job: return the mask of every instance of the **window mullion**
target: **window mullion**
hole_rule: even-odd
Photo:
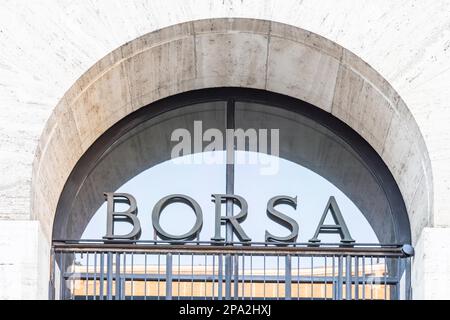
[[[234,194],[235,167],[235,141],[233,136],[228,137],[228,133],[226,132],[226,194]],[[226,113],[226,127],[227,131],[235,129],[235,100],[230,98],[227,102]],[[233,241],[233,233],[232,226],[228,223],[226,226],[226,241]],[[233,216],[233,200],[227,200],[226,207],[226,216]],[[234,139],[227,139],[228,138],[232,138]]]

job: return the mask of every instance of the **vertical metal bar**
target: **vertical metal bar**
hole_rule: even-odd
[[[263,292],[264,300],[266,300],[266,256],[264,253],[263,258],[263,268],[264,272],[263,279]]]
[[[239,257],[238,255],[234,255],[234,295],[234,300],[240,299],[239,298]]]
[[[400,300],[400,284],[401,274],[400,270],[401,270],[400,258],[396,257],[398,258],[395,258],[396,264],[395,276],[396,280],[395,291],[395,295],[393,296],[395,300]]]
[[[144,300],[147,300],[147,279],[148,275],[147,268],[147,253],[144,253],[144,275],[145,273],[144,280]],[[159,253],[158,256],[158,266],[157,271],[158,269],[157,280],[157,285],[158,285],[157,289],[158,295],[157,299],[159,300],[159,284],[160,278],[159,265]]]
[[[100,294],[100,300],[104,300],[104,254],[102,251],[100,254],[100,285],[99,292],[100,290],[99,296]]]
[[[88,300],[88,296],[89,290],[88,286],[89,284],[89,252],[87,252],[86,255],[86,266],[85,285],[85,300]]]
[[[285,299],[287,300],[291,300],[291,284],[292,280],[291,269],[291,257],[290,255],[286,255],[285,258]]]
[[[214,254],[212,257],[213,262],[212,269],[212,286],[211,299],[214,300],[215,300],[215,269],[216,257]]]
[[[337,272],[338,272],[337,286],[337,290],[336,299],[338,300],[342,300],[343,281],[342,277],[343,267],[343,256],[338,256],[338,268]]]
[[[207,277],[208,279],[207,272],[207,254],[204,255],[205,259],[204,274],[204,298],[206,301],[207,297]]]
[[[346,300],[352,300],[352,284],[351,265],[351,256],[347,254],[346,259]]]
[[[120,295],[120,299],[122,300],[126,300],[126,276],[121,276],[120,281],[121,284],[120,285],[121,290]]]
[[[310,267],[310,299],[312,300],[314,297],[314,285],[313,281],[314,277],[314,256],[311,256],[310,259],[311,264]]]
[[[363,256],[362,261],[363,262],[362,267],[363,284],[362,293],[362,299],[365,300],[366,298],[366,271],[365,273],[366,258],[367,257]]]
[[[71,289],[70,295],[72,296],[70,297],[73,301],[75,298],[75,285],[76,271],[75,267],[76,263],[76,259],[75,258],[72,262],[71,267],[71,272],[70,276],[72,284],[70,289]],[[80,279],[81,281],[81,277],[80,275]],[[82,252],[81,254],[83,254]],[[75,254],[74,255],[75,257]],[[81,272],[81,269],[80,270]]]
[[[97,300],[97,254],[95,251],[94,256],[94,283],[93,294],[94,300]]]
[[[337,288],[335,276],[335,257],[333,254],[332,259],[332,300],[336,300],[337,298]]]
[[[384,257],[384,300],[387,300],[387,272],[388,274],[387,265],[387,257]]]
[[[232,263],[231,258],[232,258],[230,254],[226,254],[225,259],[225,298],[226,300],[230,300],[231,298],[231,281],[232,267]]]
[[[166,299],[168,300],[172,300],[172,255],[171,253],[167,253],[166,258]]]
[[[371,269],[370,273],[372,278],[370,282],[371,285],[370,290],[371,291],[370,295],[370,299],[373,300],[373,281],[374,283],[373,274],[374,276],[373,269],[373,258],[371,255],[370,260],[370,265],[371,263],[370,271]]]
[[[121,287],[120,263],[121,254],[118,252],[117,252],[115,258],[116,258],[115,269],[115,298],[116,300],[120,300],[121,292],[122,292]],[[126,276],[126,274],[124,271],[124,275]]]
[[[277,300],[279,300],[279,287],[280,283],[279,285],[280,274],[279,272],[280,268],[279,259],[279,255],[276,255],[277,259],[277,276],[276,278],[277,286],[276,290],[277,294]]]
[[[253,300],[253,256],[251,252],[250,257],[250,299]]]
[[[324,299],[327,300],[327,256],[324,256]]]
[[[63,263],[65,262],[65,255],[63,255],[63,252],[60,252],[59,254],[60,268],[60,300],[65,300],[65,277],[64,279],[65,268]]]
[[[354,257],[355,262],[355,266],[354,270],[355,274],[354,276],[355,288],[354,295],[356,300],[359,300],[359,257],[357,256]]]
[[[226,147],[226,194],[234,194],[235,156],[235,146],[234,139],[231,141],[227,140]],[[225,284],[226,298],[228,301],[231,297],[231,281],[232,273],[231,256],[227,255],[225,261]],[[235,128],[235,103],[233,99],[229,99],[227,102],[226,111],[226,128],[227,130]],[[226,242],[233,242],[233,231],[231,223],[227,222],[225,227],[226,229]],[[233,216],[233,202],[231,199],[226,201],[226,216]]]
[[[180,299],[181,293],[180,295],[181,289],[181,255],[182,254],[178,253],[178,259],[177,274],[178,286],[177,299],[180,300],[181,298]]]
[[[131,252],[131,300],[134,300],[134,252]]]
[[[194,298],[194,255],[195,254],[191,253],[191,300],[195,299]]]
[[[160,266],[160,254],[158,254],[158,279],[157,283],[158,287],[157,292],[158,296],[158,300],[160,300],[160,279],[161,275]]]
[[[107,300],[112,300],[112,276],[113,254],[112,252],[108,252],[107,255],[107,296]]]
[[[297,293],[298,299],[299,301],[301,297],[300,286],[300,278],[301,274],[300,269],[300,255],[298,255],[297,258]]]
[[[242,288],[241,293],[242,296],[241,297],[243,301],[245,298],[245,260],[246,256],[244,255],[241,256],[242,262],[242,268],[241,273],[242,277],[241,288]]]
[[[218,258],[218,300],[222,300],[223,294],[223,257],[221,253]]]
[[[125,301],[127,292],[126,292],[127,274],[127,260],[126,262],[127,253],[123,253],[123,265],[122,269],[123,277],[123,281],[121,281],[121,296]]]

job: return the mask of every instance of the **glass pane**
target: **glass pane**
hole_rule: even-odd
[[[284,236],[289,235],[289,230],[270,221],[262,224],[257,222],[267,218],[266,211],[267,202],[271,197],[282,195],[298,198],[297,211],[286,205],[277,206],[279,210],[299,222],[299,241],[304,242],[312,239],[330,197],[334,196],[354,240],[360,243],[390,243],[393,238],[393,231],[390,208],[383,191],[372,174],[352,148],[330,130],[302,115],[282,109],[254,103],[238,102],[236,106],[236,128],[240,128],[252,135],[249,130],[255,130],[259,139],[257,151],[261,151],[265,141],[260,136],[261,129],[267,129],[268,143],[267,154],[250,152],[248,139],[244,149],[236,145],[239,150],[236,155],[235,192],[247,199],[251,213],[242,225],[251,234],[254,241],[261,241],[265,226],[270,226],[268,231],[275,235]],[[339,234],[321,234],[319,238],[323,242],[340,242]],[[270,138],[272,129],[279,129],[279,141],[275,136],[272,142]],[[334,224],[330,213],[324,223]],[[275,146],[275,142],[279,142],[279,152]]]
[[[119,139],[98,162],[95,168],[86,179],[73,202],[72,210],[76,210],[83,221],[66,223],[66,234],[75,240],[81,236],[85,239],[101,239],[106,233],[106,205],[103,192],[129,193],[137,199],[138,215],[142,228],[142,239],[153,239],[153,230],[151,222],[151,214],[154,206],[161,198],[173,194],[183,194],[191,197],[197,201],[202,209],[213,207],[211,203],[211,193],[225,193],[225,166],[222,160],[209,164],[214,156],[223,157],[222,148],[208,152],[201,152],[209,144],[196,137],[195,131],[204,132],[213,127],[223,132],[225,123],[225,102],[209,102],[185,107],[162,114],[137,126]],[[173,234],[182,234],[193,226],[195,216],[190,208],[183,204],[173,204],[166,208],[161,217],[161,225]],[[131,225],[126,223],[117,223],[116,234],[125,234],[131,229]],[[190,152],[175,148],[182,143],[188,142]],[[212,219],[205,219],[204,228],[213,230]],[[183,157],[171,159],[173,150],[179,150],[175,154]],[[127,208],[118,205],[115,210],[120,211]],[[202,232],[202,236],[209,238],[211,233]],[[188,133],[190,135],[181,137],[179,129],[182,134]],[[92,219],[88,227],[85,231],[87,222]],[[195,138],[201,145],[196,145]],[[180,221],[176,224],[169,221]]]

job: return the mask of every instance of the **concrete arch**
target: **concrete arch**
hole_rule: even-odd
[[[291,26],[271,21],[250,19],[229,19],[202,20],[182,23],[147,34],[128,43],[110,53],[98,62],[73,85],[55,108],[40,139],[33,168],[32,191],[32,218],[39,220],[46,236],[50,239],[54,216],[59,198],[67,178],[79,159],[98,137],[121,119],[140,108],[160,99],[179,93],[197,89],[217,87],[246,87],[266,90],[298,98],[332,114],[347,124],[362,136],[380,155],[391,171],[398,184],[406,204],[412,228],[413,243],[417,240],[422,229],[430,223],[432,208],[432,180],[428,153],[419,129],[405,103],[387,81],[360,58],[338,45],[316,34]]]

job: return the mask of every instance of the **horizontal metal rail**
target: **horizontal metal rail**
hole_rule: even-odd
[[[223,254],[282,255],[287,255],[291,254],[300,255],[316,255],[320,256],[327,255],[375,256],[384,257],[408,257],[403,245],[365,245],[353,246],[338,244],[329,244],[317,245],[300,243],[287,246],[283,246],[265,243],[248,245],[239,244],[233,245],[218,245],[214,242],[210,242],[195,244],[150,244],[144,243],[140,244],[134,243],[83,243],[61,242],[54,242],[53,247],[56,252],[76,252],[83,251],[91,253],[111,252],[118,253],[142,253],[163,254],[167,253],[198,254],[205,254],[216,255]]]
[[[372,284],[381,283],[389,285],[395,285],[399,280],[395,277],[385,277],[370,276],[366,277],[358,277],[358,280],[352,279],[348,283],[357,284],[367,283]],[[314,276],[315,277],[305,276],[299,276],[291,275],[291,281],[295,283],[309,283],[313,282],[317,284],[333,283],[336,280],[332,277]],[[131,281],[162,281],[166,279],[166,275],[157,275],[121,274],[119,278],[120,280]],[[205,276],[201,275],[178,275],[174,274],[173,280],[177,281],[179,280],[185,282],[194,282],[217,281],[216,277],[209,275]],[[74,273],[66,272],[63,277],[67,280],[73,278],[85,280],[95,280],[98,278],[91,273]],[[253,275],[251,279],[253,283],[279,283],[280,281],[279,277],[273,276],[257,276]],[[239,275],[234,279],[238,282],[246,281],[250,280],[249,276],[243,276]],[[110,278],[114,281],[117,279],[114,275]],[[347,283],[347,279],[342,279],[343,284]]]

